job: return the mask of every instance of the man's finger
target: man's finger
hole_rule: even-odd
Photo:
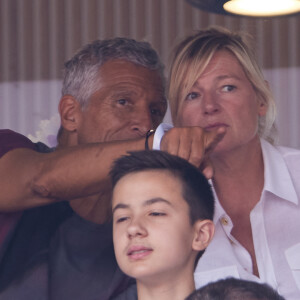
[[[226,129],[225,127],[221,127],[217,129],[218,130],[208,132],[206,133],[205,138],[204,145],[205,149],[205,153],[206,155],[211,153],[215,148],[220,141],[222,140],[226,133]]]
[[[194,164],[197,168],[200,166],[205,156],[205,149],[203,143],[203,138],[204,132],[202,132],[202,136],[200,135],[195,135],[191,145],[191,149],[189,159],[188,159],[190,163]]]
[[[177,155],[180,143],[179,135],[177,134],[175,130],[171,129],[163,136],[160,146],[160,150],[168,152],[168,153],[173,155]]]
[[[201,171],[208,180],[211,179],[212,179],[213,175],[214,175],[214,171],[213,166],[211,162],[208,158],[206,158],[201,165],[200,169]]]

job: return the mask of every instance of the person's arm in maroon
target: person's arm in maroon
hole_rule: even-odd
[[[26,148],[34,150],[35,148],[35,144],[26,137],[20,134],[8,129],[3,129],[1,130],[0,131],[0,158],[5,154],[11,150],[19,148]]]
[[[10,151],[14,149],[21,148],[25,148],[34,150],[36,145],[29,140],[29,139],[22,135],[7,129],[5,130],[0,130],[0,158],[5,154]],[[22,214],[21,210],[20,212],[2,213],[0,211],[0,246],[3,244],[8,234],[14,227],[17,221]]]

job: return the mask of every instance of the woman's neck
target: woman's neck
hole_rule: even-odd
[[[211,159],[213,163],[214,169],[220,173],[228,174],[228,172],[235,174],[242,172],[246,168],[251,168],[253,161],[262,158],[262,153],[260,140],[258,136],[246,144],[233,149],[227,151],[223,151],[220,153],[212,154]]]
[[[230,207],[231,210],[237,209],[239,210],[243,209],[242,207],[249,212],[259,200],[264,183],[264,167],[261,147],[259,137],[246,146],[231,152],[223,154],[219,156],[215,155],[212,159],[214,170],[214,175],[213,180],[215,189],[219,199],[226,211],[230,214],[225,207]],[[244,201],[246,197],[248,201]]]

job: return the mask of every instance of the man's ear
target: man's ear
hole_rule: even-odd
[[[214,234],[215,227],[213,221],[206,219],[204,220],[199,220],[195,222],[194,227],[195,233],[192,246],[193,250],[198,251],[204,250],[208,245],[212,239]]]
[[[82,109],[79,103],[73,96],[69,95],[64,95],[61,99],[59,105],[59,111],[61,119],[61,124],[66,131],[72,132],[76,131],[77,128],[80,121]]]

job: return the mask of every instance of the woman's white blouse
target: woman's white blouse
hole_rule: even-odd
[[[269,284],[288,300],[300,300],[300,202],[300,151],[295,149],[273,146],[264,140],[261,141],[264,163],[264,186],[260,200],[250,213],[250,218],[257,262],[260,278],[252,274],[252,264],[250,255],[231,234],[232,222],[220,204],[216,193],[216,210],[214,220],[216,227],[215,236],[203,255],[200,259],[195,271],[195,280],[197,289],[209,282],[228,277],[233,277],[265,283]],[[246,193],[243,201],[247,201]]]

